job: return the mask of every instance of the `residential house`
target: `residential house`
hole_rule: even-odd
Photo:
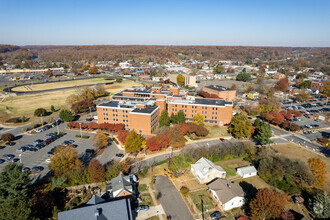
[[[206,183],[216,178],[225,178],[226,176],[226,172],[222,167],[214,165],[211,161],[203,157],[202,157],[195,163],[191,165],[191,171],[194,176],[198,179],[200,183]]]
[[[121,198],[121,197],[125,198],[129,198],[135,201],[137,189],[136,191],[136,185],[132,178],[130,176],[126,176],[121,173],[116,177],[112,179],[111,178],[111,183],[109,191],[108,189],[111,198]]]
[[[245,166],[243,167],[237,168],[237,174],[241,176],[243,177],[241,178],[246,178],[250,177],[255,176],[257,175],[257,171],[255,167],[253,166]]]
[[[84,207],[70,210],[61,212],[58,213],[58,220],[83,220],[100,219],[123,220],[132,220],[133,218],[130,201],[130,199],[126,199],[111,201],[107,201],[95,195],[88,201],[88,202]]]
[[[221,208],[225,211],[235,208],[243,206],[245,202],[245,197],[244,199],[245,194],[243,190],[239,185],[239,184],[232,182],[226,179],[217,179],[208,184],[208,188],[210,195],[220,208]]]

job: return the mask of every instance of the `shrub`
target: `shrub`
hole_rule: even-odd
[[[82,135],[77,135],[79,134],[75,135],[75,137],[80,138],[81,136]]]
[[[1,138],[4,142],[5,140],[5,142],[14,140],[15,136],[13,134],[9,133],[4,133]]]
[[[118,140],[115,138],[113,138],[113,141],[117,144],[119,144]]]
[[[39,117],[42,115],[43,116],[47,115],[47,110],[43,108],[39,108],[35,110],[34,115],[34,116]]]
[[[78,197],[74,197],[76,198],[72,199],[71,203],[73,206],[77,206],[79,204],[80,200],[80,198]]]
[[[82,138],[85,139],[89,139],[89,136],[87,135],[83,135]]]
[[[185,197],[187,197],[189,193],[189,189],[187,187],[183,186],[180,188],[180,193]]]
[[[6,121],[6,123],[18,123],[22,122],[22,119],[19,117],[13,117],[15,118],[11,118]]]

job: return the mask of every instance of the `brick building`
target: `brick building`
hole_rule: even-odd
[[[314,89],[320,91],[318,92],[323,92],[324,88],[324,84],[325,82],[316,81],[312,81],[311,85],[311,89]]]
[[[202,91],[206,92],[212,95],[216,95],[221,99],[230,100],[228,101],[233,101],[236,97],[236,90],[228,88],[221,86],[213,85],[209,85],[211,86],[206,86],[202,88]]]
[[[151,135],[158,126],[159,118],[162,111],[167,110],[170,116],[172,113],[177,114],[181,109],[184,113],[187,121],[192,121],[194,116],[198,113],[204,115],[205,124],[223,126],[230,123],[232,116],[232,109],[233,103],[228,100],[197,98],[193,96],[187,96],[185,92],[176,87],[172,87],[169,89],[164,89],[160,87],[154,87],[150,88],[142,87],[136,87],[134,88],[126,89],[119,93],[113,95],[110,102],[104,103],[97,105],[97,109],[98,123],[120,123],[125,124],[125,127],[128,131],[133,129],[140,134]]]

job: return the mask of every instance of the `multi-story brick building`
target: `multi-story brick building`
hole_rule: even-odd
[[[320,91],[318,92],[323,92],[324,90],[324,86],[325,82],[317,81],[312,81],[311,85],[311,89],[314,89]]]
[[[147,88],[143,87],[135,87],[113,95],[110,102],[104,103],[97,106],[98,123],[120,123],[125,124],[126,129],[131,130],[133,129],[139,133],[149,135],[157,128],[160,114],[163,110],[167,110],[169,114],[176,114],[181,110],[185,113],[186,121],[192,121],[194,116],[198,113],[204,115],[205,124],[223,126],[230,123],[232,116],[232,102],[227,100],[214,99],[196,98],[192,96],[187,96],[185,92],[176,87],[173,87],[169,89],[163,89],[160,87]]]
[[[218,96],[221,99],[230,100],[228,101],[233,101],[236,97],[236,90],[228,88],[221,86],[213,85],[209,85],[211,86],[206,86],[202,88],[202,91],[209,93],[209,94]]]

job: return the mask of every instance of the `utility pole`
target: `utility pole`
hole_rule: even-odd
[[[57,131],[57,135],[59,135],[59,129],[58,124],[58,120],[56,120]]]
[[[80,127],[80,136],[82,139],[82,133],[81,122],[79,123]]]
[[[204,211],[203,202],[203,198],[202,200],[203,195],[200,195],[201,199],[202,213],[202,219],[204,220]]]
[[[43,125],[43,121],[42,114],[40,114],[41,118],[41,127]]]

